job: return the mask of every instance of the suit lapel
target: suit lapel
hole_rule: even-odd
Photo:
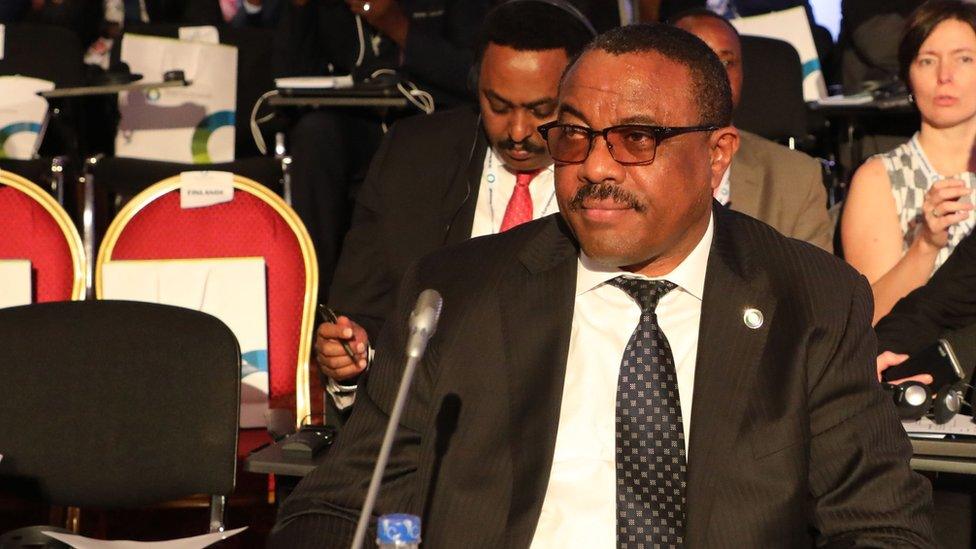
[[[505,546],[528,546],[534,533],[547,488],[558,425],[574,307],[577,261],[577,248],[563,220],[557,215],[546,218],[546,225],[520,253],[517,268],[501,287],[499,296],[509,381],[511,446],[513,465],[513,498],[509,509],[508,540]]]
[[[752,149],[746,145],[750,140],[749,135],[742,133],[742,145],[733,159],[730,170],[730,205],[731,209],[754,216],[758,216],[763,182],[762,174],[758,164],[751,154]]]
[[[455,154],[466,159],[466,163],[459,162],[457,170],[449,182],[449,186],[445,193],[444,207],[442,209],[444,216],[444,226],[449,226],[446,238],[446,244],[459,243],[470,238],[472,225],[479,194],[481,178],[487,149],[487,140],[478,118],[474,122],[474,128],[471,132],[471,138],[459,141],[461,145]]]
[[[735,232],[745,228],[731,227],[735,216],[721,207],[715,207],[715,231],[706,274],[694,385],[687,482],[688,541],[689,547],[708,543],[707,532],[713,502],[711,487],[736,441],[738,430],[765,345],[767,335],[775,313],[775,302],[771,297],[765,274],[752,271],[749,250],[742,246]],[[764,317],[761,326],[755,329],[746,326],[744,314],[747,309],[758,309]]]

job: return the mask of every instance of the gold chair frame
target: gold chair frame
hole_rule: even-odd
[[[0,185],[7,186],[19,191],[41,205],[55,221],[61,230],[69,247],[72,263],[72,283],[71,300],[84,300],[86,291],[85,283],[86,271],[86,260],[81,239],[78,231],[67,212],[54,198],[38,185],[23,177],[8,171],[0,171]]]
[[[315,302],[318,285],[318,266],[312,242],[307,230],[294,210],[280,197],[258,182],[235,174],[232,181],[235,192],[245,192],[259,199],[280,215],[291,229],[299,244],[305,268],[305,286],[296,373],[296,426],[300,428],[303,420],[311,414],[311,403],[309,365],[312,342],[312,330],[314,326]],[[105,263],[111,259],[116,244],[121,234],[130,221],[144,208],[157,199],[181,188],[181,177],[173,176],[153,184],[126,203],[108,227],[98,251],[95,272],[95,292],[97,298],[101,298],[103,291],[102,269]]]

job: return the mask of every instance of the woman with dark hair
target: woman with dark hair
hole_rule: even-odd
[[[976,6],[959,0],[931,0],[921,6],[908,17],[899,49],[900,74],[906,83],[921,115],[921,127],[911,140],[891,151],[870,158],[855,172],[847,199],[841,225],[842,244],[847,260],[871,281],[875,302],[874,322],[888,313],[896,301],[924,283],[946,260],[960,240],[970,232],[976,222],[972,212],[973,192],[976,175],[968,167],[976,133]]]

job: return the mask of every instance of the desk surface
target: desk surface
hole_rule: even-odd
[[[917,113],[916,107],[911,103],[900,98],[891,98],[883,100],[873,100],[869,102],[856,104],[843,104],[810,102],[807,107],[813,112],[821,114],[826,117],[850,118],[873,116],[909,115]]]
[[[976,441],[943,440],[939,439],[916,439],[911,439],[914,454],[911,462],[912,468],[917,470],[958,473],[976,475]],[[286,455],[276,442],[254,452],[245,459],[244,470],[249,472],[302,477],[314,470],[327,454],[328,449],[323,450],[314,458],[304,458]]]
[[[911,438],[914,456],[911,461],[912,468],[917,470],[968,474],[976,475],[976,441],[969,441],[934,439],[923,439]]]
[[[280,95],[268,98],[268,104],[275,107],[397,107],[406,107],[408,103],[407,99],[403,97],[336,96],[284,96]]]

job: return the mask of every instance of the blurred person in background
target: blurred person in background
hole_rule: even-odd
[[[488,0],[344,0],[287,0],[274,42],[274,63],[277,76],[354,75],[357,79],[368,78],[377,71],[391,70],[432,95],[437,111],[470,101],[467,79],[474,57],[473,46],[489,5]],[[325,301],[339,254],[342,240],[349,225],[355,196],[382,137],[384,124],[417,110],[411,107],[390,113],[380,109],[364,107],[335,107],[304,112],[289,133],[288,146],[292,159],[293,206],[306,225],[314,243],[319,264],[320,300]]]
[[[976,131],[976,5],[956,0],[933,0],[920,7],[908,19],[899,48],[900,75],[907,84],[921,115],[921,128],[908,142],[889,152],[871,157],[854,175],[842,217],[841,240],[846,259],[871,281],[875,302],[874,322],[889,312],[896,301],[923,284],[945,262],[956,246],[974,227],[972,199],[974,176],[969,163]]]

